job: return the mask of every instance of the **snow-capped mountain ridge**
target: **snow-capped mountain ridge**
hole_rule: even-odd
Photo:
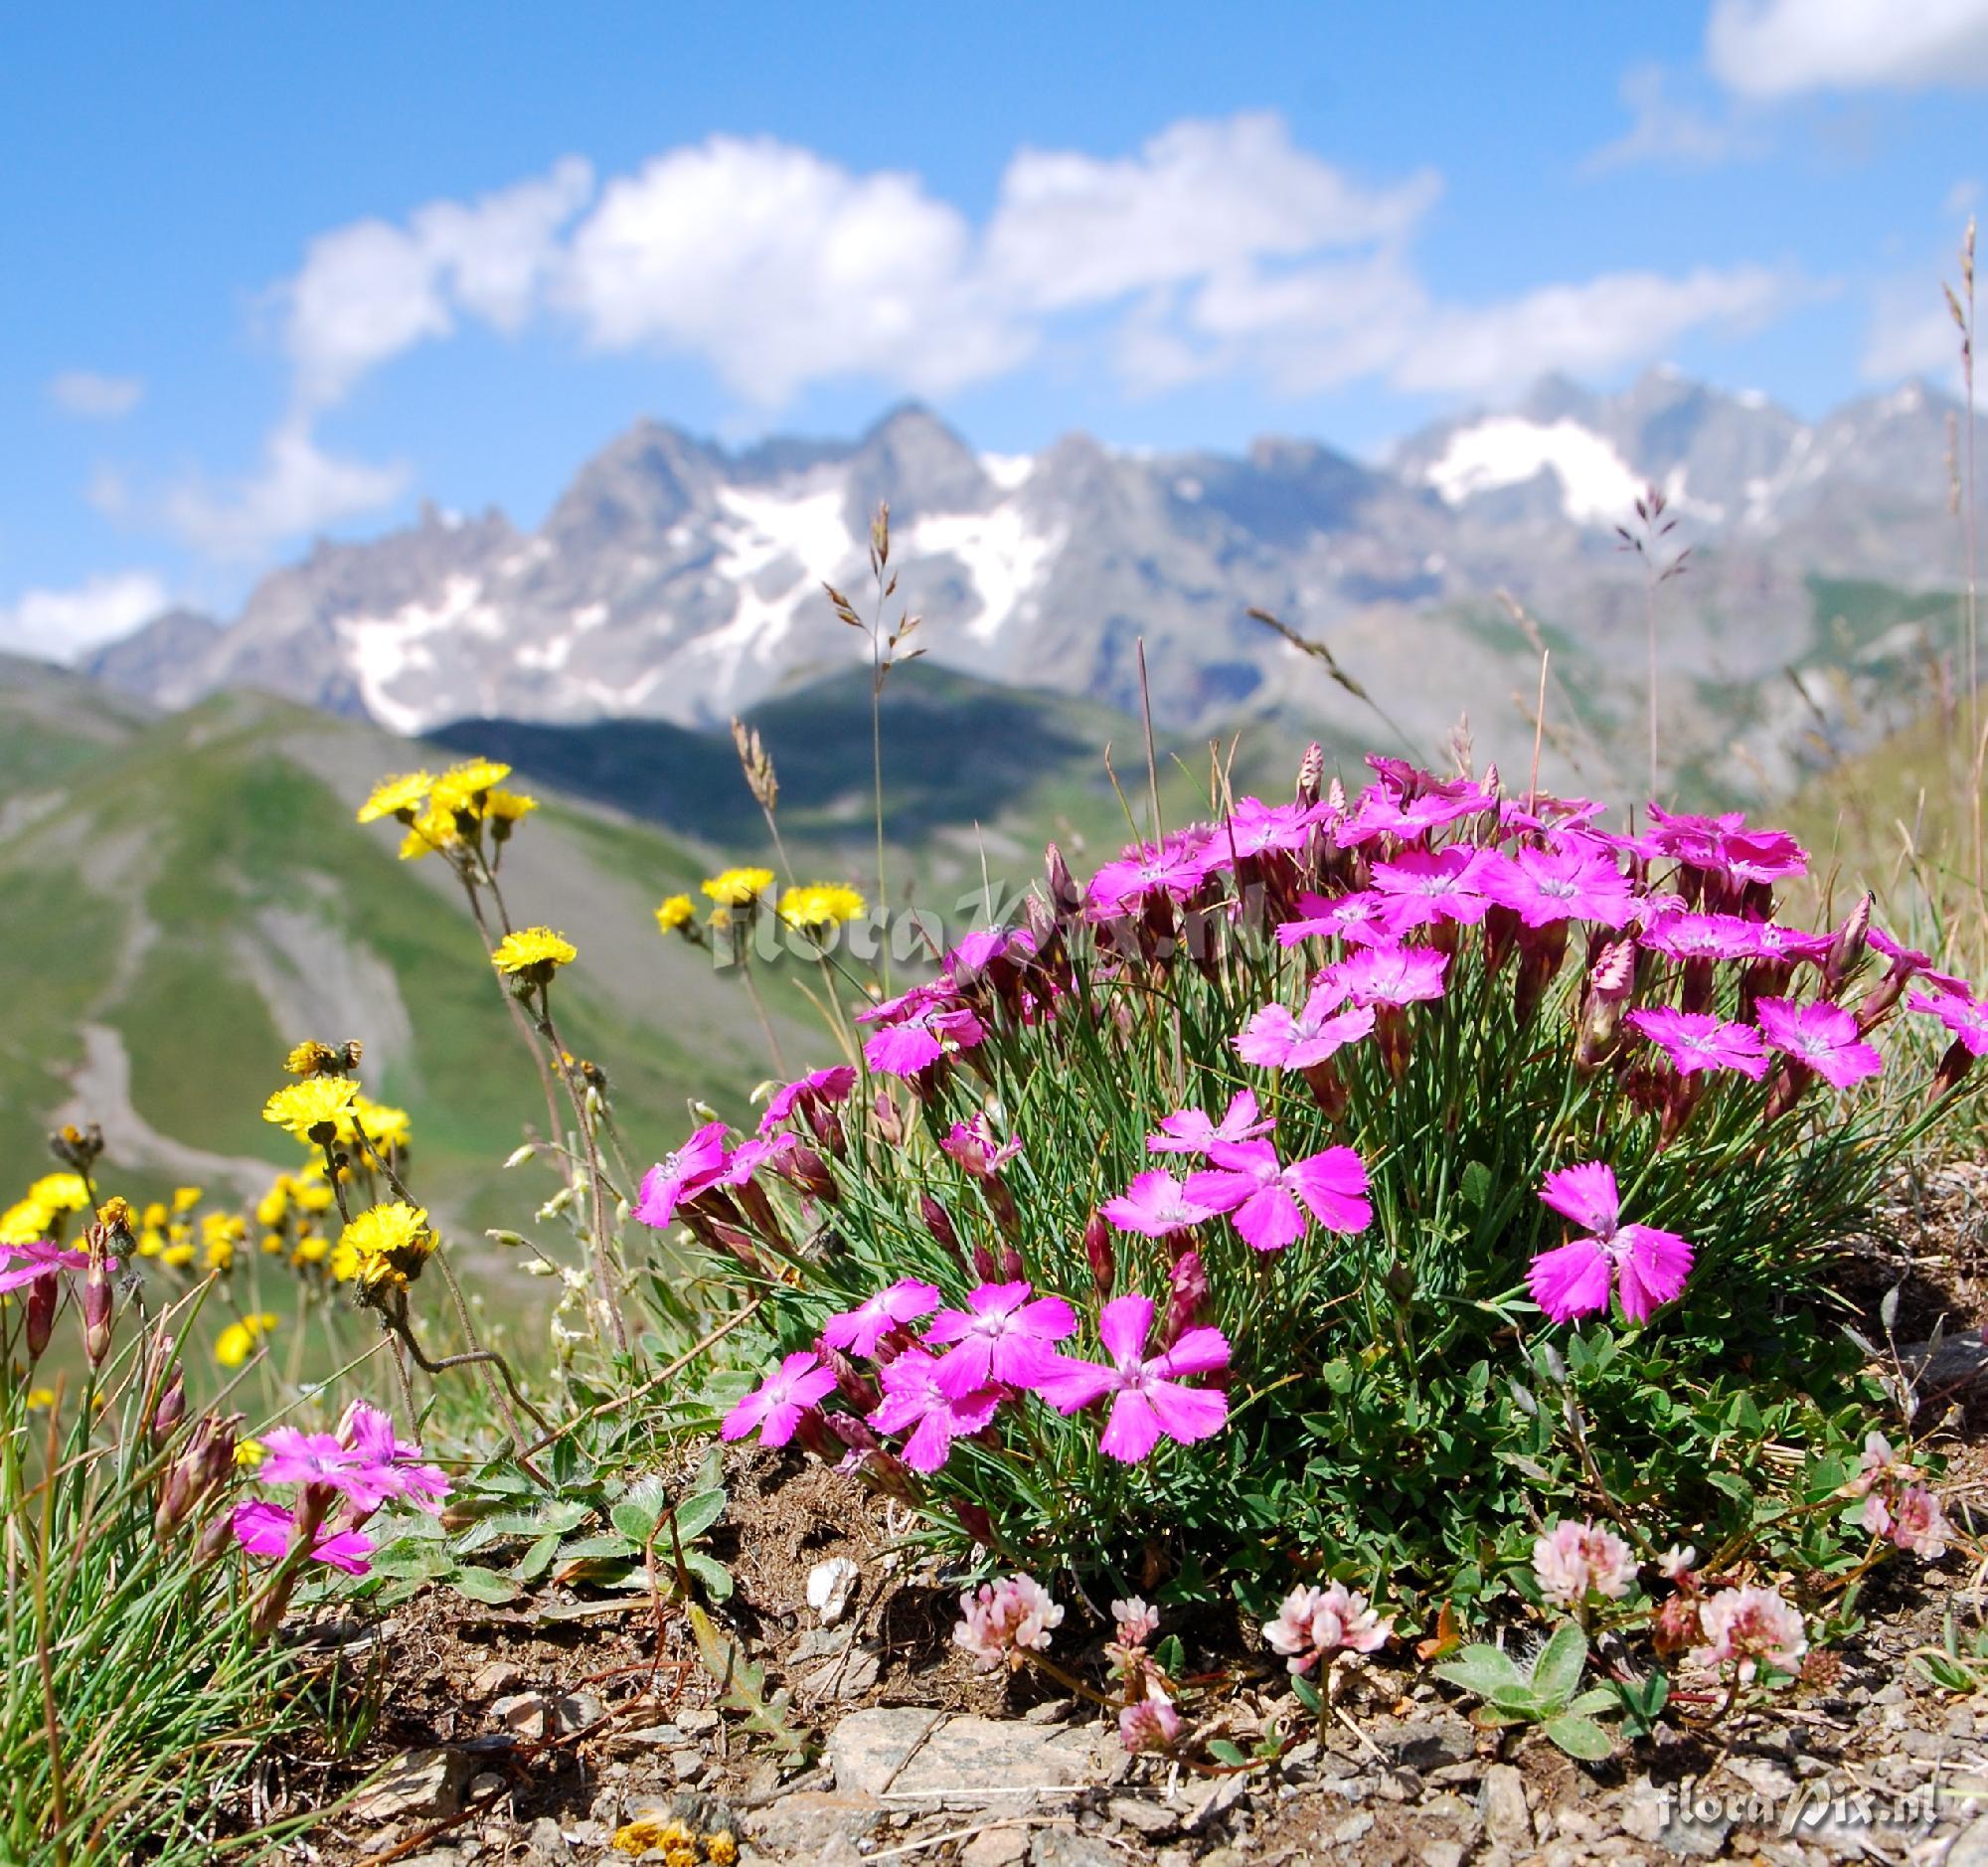
[[[1681,667],[1703,678],[1754,680],[1804,653],[1812,627],[1809,576],[1863,577],[1921,587],[1948,578],[1958,558],[1944,464],[1951,404],[1924,388],[1863,399],[1811,424],[1769,402],[1655,371],[1613,396],[1549,377],[1517,408],[1465,416],[1411,435],[1383,463],[1364,463],[1312,440],[1264,439],[1240,456],[1198,451],[1134,454],[1070,434],[1036,455],[980,454],[925,409],[898,408],[853,444],[777,437],[735,451],[655,421],[640,421],[583,464],[540,528],[522,533],[500,514],[422,522],[366,543],[325,544],[261,582],[233,621],[208,628],[181,612],[96,655],[95,672],[168,705],[229,685],[261,687],[414,734],[465,717],[571,722],[631,715],[701,726],[867,655],[867,641],[834,621],[820,589],[826,580],[867,605],[869,520],[888,498],[902,598],[928,618],[919,641],[933,658],[980,678],[1134,705],[1143,637],[1155,710],[1172,725],[1197,727],[1267,705],[1346,713],[1344,691],[1242,612],[1257,604],[1322,638],[1398,711],[1438,722],[1503,699],[1526,644],[1485,620],[1501,588],[1576,640],[1597,673],[1629,664],[1641,594],[1612,534],[1646,483],[1664,487],[1697,560],[1672,632]]]

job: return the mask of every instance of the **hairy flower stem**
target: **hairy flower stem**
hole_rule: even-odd
[[[616,1290],[608,1243],[609,1228],[606,1179],[585,1091],[553,1022],[548,989],[539,987],[539,1030],[551,1047],[552,1058],[566,1086],[585,1149],[589,1184],[589,1257],[596,1284],[596,1295],[613,1334],[618,1354],[625,1360],[629,1353],[629,1341]]]
[[[504,1389],[516,1387],[505,1359],[482,1345],[461,1287],[449,1262],[444,1245],[437,1241],[431,1258],[443,1281],[471,1354],[489,1357],[502,1371],[502,1386],[494,1373],[489,1380],[490,1390],[514,1444],[521,1446],[525,1439]],[[362,1149],[377,1162],[391,1189],[411,1207],[418,1203],[396,1170],[389,1156],[366,1132],[356,1113],[352,1123]],[[403,1386],[407,1388],[406,1373],[402,1369]]]
[[[521,1391],[505,1358],[497,1351],[483,1347],[434,1358],[427,1357],[413,1332],[407,1309],[406,1294],[403,1290],[381,1312],[421,1370],[431,1376],[456,1368],[481,1364],[491,1368],[503,1382],[512,1400],[543,1433],[551,1430],[549,1421]],[[520,1435],[515,1448],[530,1471],[525,1445]],[[543,1474],[533,1473],[544,1481]]]
[[[562,1129],[553,1076],[533,1035],[530,1022],[515,996],[499,984],[500,994],[538,1073],[546,1100],[548,1119],[548,1144],[558,1145]],[[457,870],[487,954],[494,954],[497,942],[493,936],[473,879],[464,869]],[[496,889],[493,875],[491,885],[501,921],[507,934],[510,930],[500,893]]]

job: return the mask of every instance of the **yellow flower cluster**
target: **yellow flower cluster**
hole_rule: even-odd
[[[278,1317],[269,1311],[247,1315],[225,1328],[216,1340],[215,1358],[223,1367],[233,1369],[243,1366],[260,1343],[278,1325]]]
[[[60,1239],[67,1215],[89,1209],[88,1188],[81,1175],[73,1172],[57,1172],[42,1176],[31,1185],[24,1197],[0,1213],[0,1244],[24,1244],[46,1239]]]
[[[499,788],[512,769],[507,764],[479,759],[459,764],[437,777],[423,770],[382,779],[356,813],[361,823],[392,817],[408,828],[399,853],[403,860],[414,860],[436,852],[449,853],[489,823],[497,840],[504,840],[518,821],[540,807],[535,797]]]
[[[697,910],[687,894],[678,894],[665,899],[655,910],[655,918],[660,932],[666,934],[684,931],[695,923]]]
[[[170,1202],[151,1202],[137,1219],[136,1253],[172,1269],[227,1273],[234,1268],[239,1248],[245,1243],[248,1234],[247,1221],[238,1213],[214,1210],[195,1215],[204,1193],[199,1187],[185,1186],[176,1189]]]
[[[368,1142],[383,1152],[390,1150],[405,1151],[410,1143],[412,1130],[411,1117],[405,1108],[376,1103],[362,1093],[356,1095],[339,1118],[337,1139],[348,1146],[358,1147],[362,1130]]]
[[[436,1246],[426,1210],[398,1201],[377,1205],[357,1215],[344,1229],[330,1259],[331,1273],[341,1280],[358,1282],[365,1290],[389,1284],[404,1289]]]
[[[558,968],[577,959],[577,948],[562,935],[542,926],[509,933],[492,952],[492,963],[508,976],[547,981]]]
[[[803,932],[826,932],[866,915],[868,905],[862,894],[848,884],[817,884],[789,887],[778,899],[779,918],[790,927]]]
[[[767,868],[738,867],[726,870],[702,883],[702,892],[721,908],[741,909],[752,906],[773,889],[774,875]]]
[[[662,1850],[664,1867],[698,1867],[698,1862],[709,1862],[714,1867],[733,1867],[740,1856],[736,1840],[728,1829],[702,1834],[678,1816],[639,1815],[615,1831],[610,1844],[613,1850],[637,1857],[651,1850]]]
[[[257,1203],[253,1215],[262,1232],[260,1251],[271,1256],[286,1254],[293,1269],[322,1265],[330,1255],[331,1241],[319,1227],[320,1217],[335,1205],[335,1193],[329,1182],[321,1156],[308,1161],[297,1172],[278,1174]]]

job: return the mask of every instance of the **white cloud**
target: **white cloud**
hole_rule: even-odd
[[[592,194],[592,170],[582,159],[568,157],[543,178],[534,178],[467,204],[439,201],[416,211],[405,229],[374,219],[336,229],[311,242],[298,274],[280,291],[287,311],[285,337],[303,399],[318,406],[338,401],[368,372],[423,340],[450,335],[460,311],[512,332],[535,311],[559,257],[558,234]]]
[[[1545,286],[1506,300],[1470,306],[1437,303],[1398,255],[1384,253],[1369,260],[1290,271],[1241,270],[1212,281],[1177,307],[1170,320],[1147,315],[1132,353],[1134,389],[1162,390],[1201,375],[1242,370],[1258,372],[1283,393],[1302,396],[1370,377],[1406,392],[1495,397],[1523,387],[1551,369],[1601,376],[1666,355],[1682,337],[1704,329],[1747,330],[1761,325],[1815,290],[1796,276],[1759,267],[1703,268],[1681,277],[1633,271]]]
[[[1742,332],[1758,328],[1814,291],[1793,274],[1743,264],[1728,269],[1700,268],[1679,278],[1644,272],[1609,273],[1581,283],[1547,285],[1504,303],[1481,307],[1440,307],[1412,329],[1389,375],[1404,390],[1490,393],[1558,369],[1577,376],[1602,374],[1667,353],[1683,336],[1707,327]]]
[[[1988,85],[1988,0],[1715,0],[1707,32],[1707,58],[1716,77],[1737,91],[1762,97],[1779,97],[1820,89],[1917,88]]]
[[[69,414],[89,419],[116,420],[132,412],[143,397],[145,386],[141,378],[105,375],[88,371],[78,370],[60,373],[48,383],[48,394],[56,405]]]
[[[1689,167],[1714,167],[1760,152],[1755,129],[1735,120],[1715,120],[1672,95],[1670,77],[1660,65],[1639,65],[1625,73],[1619,85],[1620,98],[1631,114],[1631,126],[1620,138],[1591,153],[1581,165],[1582,174],[1594,176],[1643,162]]]
[[[0,649],[66,662],[88,647],[119,637],[168,607],[169,595],[163,581],[151,571],[136,571],[92,577],[78,588],[67,590],[36,589],[26,592],[10,605],[0,606]]]
[[[1130,388],[1147,394],[1211,375],[1247,371],[1294,395],[1373,375],[1414,387],[1499,388],[1544,365],[1605,368],[1649,357],[1695,326],[1766,313],[1778,287],[1756,267],[1668,279],[1638,274],[1548,287],[1507,304],[1471,310],[1434,304],[1410,262],[1409,245],[1442,190],[1426,170],[1371,186],[1294,144],[1281,117],[1258,113],[1174,124],[1122,159],[1024,148],[1011,159],[982,228],[906,173],[854,174],[814,152],[772,139],[720,136],[666,153],[593,193],[591,172],[578,159],[469,207],[435,202],[399,227],[368,221],[321,236],[286,293],[301,396],[318,407],[347,392],[368,369],[474,316],[511,331],[538,317],[564,319],[596,351],[652,350],[703,359],[742,400],[772,411],[813,383],[854,376],[932,396],[1007,374],[1071,319]]]
[[[1106,303],[1140,290],[1203,278],[1265,259],[1298,259],[1325,251],[1406,238],[1441,192],[1440,179],[1425,169],[1393,186],[1369,190],[1291,142],[1287,126],[1276,115],[1256,113],[1217,122],[1184,120],[1149,140],[1136,158],[1111,161],[1080,154],[1021,150],[1010,162],[985,240],[984,264],[994,289],[1023,304],[1049,309]]]
[[[735,392],[763,407],[777,407],[808,383],[839,376],[875,376],[932,395],[998,373],[1021,359],[1029,334],[1006,317],[975,274],[972,231],[957,210],[930,197],[915,176],[890,172],[856,177],[811,152],[767,139],[720,137],[658,157],[634,175],[614,180],[573,238],[561,292],[590,343],[602,350],[653,348],[702,356]]]
[[[169,527],[200,551],[223,561],[254,561],[278,543],[393,504],[409,487],[410,471],[404,464],[380,465],[329,455],[318,446],[306,417],[295,414],[268,435],[260,472],[231,488],[216,490],[199,481],[188,481],[169,491],[163,502],[163,516]]]

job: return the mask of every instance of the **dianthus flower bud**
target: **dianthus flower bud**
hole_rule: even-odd
[[[1934,1100],[1949,1094],[1968,1075],[1975,1058],[1963,1042],[1956,1040],[1944,1054],[1937,1069],[1932,1088]]]
[[[50,1340],[59,1297],[60,1281],[55,1274],[46,1274],[34,1278],[29,1284],[25,1300],[25,1332],[27,1353],[31,1363],[37,1360],[46,1349]]]
[[[112,1291],[108,1263],[101,1249],[93,1245],[83,1290],[83,1312],[85,1350],[92,1367],[99,1367],[108,1353],[111,1335]]]
[[[965,1258],[957,1233],[944,1206],[931,1193],[920,1193],[919,1200],[921,1218],[932,1238],[964,1267]]]
[[[1058,845],[1052,843],[1046,849],[1046,881],[1050,904],[1061,919],[1073,916],[1080,909],[1083,899],[1083,891],[1075,879]]]
[[[994,1531],[991,1515],[983,1506],[964,1500],[954,1508],[961,1526],[976,1543],[985,1548],[994,1547]]]
[[[881,1403],[881,1395],[875,1382],[858,1368],[846,1352],[824,1343],[818,1345],[817,1351],[835,1375],[837,1391],[850,1406],[865,1414],[874,1411]]]
[[[1865,951],[1874,904],[1874,897],[1868,891],[1861,899],[1843,926],[1834,935],[1824,969],[1828,997],[1833,997],[1860,961]]]
[[[1198,1252],[1190,1250],[1181,1255],[1172,1269],[1170,1298],[1158,1345],[1163,1350],[1172,1346],[1186,1330],[1196,1324],[1211,1293],[1211,1285]]]
[[[1099,1300],[1108,1298],[1115,1282],[1114,1249],[1112,1229],[1100,1214],[1093,1213],[1086,1226],[1083,1239],[1085,1255]]]
[[[182,1371],[176,1364],[168,1376],[155,1410],[151,1429],[155,1440],[162,1443],[169,1438],[185,1414],[185,1397]]]

